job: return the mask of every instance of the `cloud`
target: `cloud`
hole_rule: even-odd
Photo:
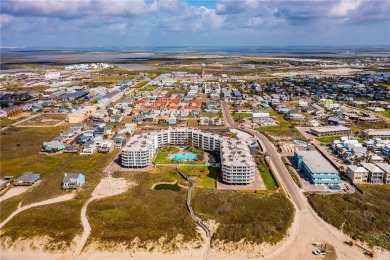
[[[86,16],[116,15],[119,16],[141,16],[157,10],[157,2],[146,2],[143,0],[117,0],[113,1],[107,0],[35,0],[31,1],[17,0],[2,0],[2,13],[17,16],[49,17],[70,19],[79,18]]]
[[[0,31],[2,40],[10,42],[17,38],[38,37],[43,41],[46,37],[56,39],[67,38],[70,42],[87,36],[95,41],[110,42],[114,45],[125,40],[144,42],[154,39],[156,46],[161,42],[169,42],[168,39],[175,43],[186,42],[221,42],[226,45],[230,45],[230,41],[252,44],[254,39],[261,39],[260,43],[269,37],[272,44],[272,36],[279,41],[288,37],[292,38],[298,36],[293,42],[303,41],[305,37],[317,39],[319,34],[324,35],[329,35],[330,30],[337,31],[338,37],[354,37],[356,43],[357,32],[366,31],[367,37],[373,30],[385,32],[389,30],[390,16],[390,0],[384,0],[274,0],[219,0],[215,1],[207,0],[200,1],[186,0],[1,0]],[[390,41],[387,35],[386,42]]]

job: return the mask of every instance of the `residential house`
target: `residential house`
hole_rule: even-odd
[[[119,148],[123,147],[126,143],[126,137],[123,135],[119,135],[115,136],[113,140],[115,145],[115,147]]]
[[[59,141],[52,141],[50,142],[44,142],[42,148],[43,151],[49,153],[53,153],[61,151],[65,149],[65,144]]]
[[[177,120],[176,117],[168,117],[170,118],[166,118],[165,121],[167,124],[173,125],[177,124]]]
[[[23,112],[23,108],[19,106],[9,106],[11,107],[7,107],[0,109],[0,113],[1,117],[5,118],[8,117],[12,117],[16,116],[21,113]]]
[[[115,115],[111,117],[109,121],[109,122],[118,123],[122,121],[123,120],[123,116],[119,115]]]
[[[8,186],[12,183],[14,179],[13,176],[4,176],[0,181],[0,191],[7,187]]]
[[[92,154],[96,152],[97,150],[96,142],[91,140],[90,141],[86,141],[82,150],[80,153],[81,154]]]
[[[85,183],[85,177],[83,174],[79,173],[65,173],[64,176],[61,187],[62,187],[63,190],[73,189],[77,189],[84,185]]]
[[[347,175],[351,180],[354,183],[360,184],[361,183],[367,183],[368,179],[368,170],[367,170],[363,167],[361,167],[353,165],[348,165],[346,171]]]
[[[384,173],[383,182],[385,184],[390,184],[390,165],[387,163],[376,163],[376,166],[381,169]]]
[[[383,183],[384,172],[378,167],[374,164],[370,163],[362,163],[361,165],[369,172],[368,175],[368,182],[377,184],[382,183]]]
[[[105,140],[101,142],[99,146],[98,151],[100,153],[109,153],[113,151],[114,149],[114,141],[112,140]]]
[[[14,185],[17,186],[30,186],[34,184],[40,178],[40,174],[35,173],[31,172],[27,172],[15,180]]]

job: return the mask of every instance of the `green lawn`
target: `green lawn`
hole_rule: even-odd
[[[152,91],[156,89],[158,87],[156,86],[145,86],[137,88],[138,91]]]
[[[324,220],[343,231],[354,239],[367,242],[371,246],[380,246],[390,251],[389,229],[390,230],[389,214],[390,210],[390,185],[358,185],[363,191],[362,195],[358,193],[350,194],[334,194],[330,195],[308,194],[308,200],[314,209]]]
[[[179,152],[179,148],[172,146],[168,147],[159,149],[155,159],[154,163],[159,164],[168,164],[172,163],[172,160],[168,158],[167,157],[172,154],[178,153]]]
[[[186,175],[191,176],[197,176],[198,178],[196,182],[197,187],[212,188],[216,188],[216,181],[218,180],[220,173],[220,169],[216,167],[200,166],[193,167],[189,166],[181,166],[180,168]]]
[[[200,117],[220,117],[220,113],[215,113],[200,111]]]
[[[261,158],[257,160],[257,166],[260,172],[260,174],[264,182],[267,189],[268,190],[276,190],[278,187],[274,178],[271,173],[270,169],[269,168],[265,162],[263,158]]]
[[[235,121],[246,118],[252,117],[252,113],[233,113],[233,115],[232,116]]]
[[[389,118],[390,120],[390,111],[388,110],[386,111],[380,112],[376,112],[377,114],[386,118]]]
[[[28,116],[23,116],[15,119],[3,118],[5,119],[0,119],[0,128],[3,127],[8,126],[21,120],[25,119]]]
[[[322,137],[314,138],[317,140],[322,143],[329,144],[334,142],[332,141],[339,140],[341,136],[330,136],[328,137]]]
[[[143,81],[142,81],[136,84],[133,88],[141,88],[146,85],[149,81],[145,80]]]
[[[193,207],[196,215],[204,220],[211,219],[215,220],[219,225],[217,231],[213,234],[212,247],[218,247],[217,240],[224,240],[226,243],[232,241],[237,242],[244,238],[247,242],[259,243],[267,243],[274,244],[282,240],[286,234],[293,221],[294,209],[292,203],[281,193],[269,195],[265,195],[253,193],[246,193],[223,191],[218,191],[214,189],[195,189],[193,199]]]
[[[188,151],[193,153],[199,156],[203,156],[204,152],[201,150],[195,147],[188,149],[185,151],[189,150]]]

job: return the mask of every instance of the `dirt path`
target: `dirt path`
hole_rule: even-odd
[[[103,178],[92,193],[91,197],[84,205],[81,211],[81,220],[83,228],[83,233],[78,243],[73,255],[77,256],[80,255],[86,244],[91,232],[91,227],[88,220],[87,215],[87,208],[90,203],[96,200],[107,197],[111,196],[118,195],[127,191],[131,186],[135,185],[134,183],[130,183],[126,180],[122,178],[112,178],[111,176]]]
[[[94,198],[90,198],[84,205],[81,211],[81,220],[83,228],[83,233],[80,239],[74,252],[74,255],[80,255],[82,251],[85,246],[89,236],[91,232],[91,228],[88,220],[86,214],[87,208],[90,202],[94,201],[96,199]]]
[[[28,209],[35,207],[51,204],[66,201],[71,199],[75,197],[75,193],[71,193],[62,196],[47,200],[41,202],[35,203],[30,204],[17,209],[17,210],[13,212],[10,216],[1,223],[0,224],[0,229],[7,223],[16,215]]]

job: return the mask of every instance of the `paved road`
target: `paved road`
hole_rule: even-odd
[[[341,231],[327,223],[316,214],[301,191],[296,185],[292,179],[280,158],[280,157],[272,143],[263,135],[251,129],[236,127],[240,130],[247,132],[257,137],[264,151],[268,153],[270,161],[270,165],[274,170],[275,175],[279,178],[283,187],[287,194],[291,199],[296,209],[294,221],[285,240],[278,245],[268,250],[264,251],[264,259],[318,259],[311,252],[317,248],[312,245],[315,242],[322,242],[327,243],[333,246],[337,255],[337,259],[366,259],[362,252],[355,247],[350,247],[343,242],[352,240]],[[236,126],[232,119],[227,105],[223,101],[222,106],[226,122],[234,129]],[[386,254],[386,256],[382,255],[376,259],[386,259],[390,254]]]
[[[302,203],[302,199],[300,193],[293,180],[281,159],[274,146],[264,135],[255,130],[237,127],[240,130],[248,133],[258,138],[262,147],[264,151],[268,153],[270,160],[271,165],[275,173],[279,179],[282,183],[283,187],[294,202],[298,209],[301,210],[306,206]],[[236,126],[230,114],[229,108],[225,102],[222,103],[223,111],[224,115],[227,122],[231,128],[236,128]]]

